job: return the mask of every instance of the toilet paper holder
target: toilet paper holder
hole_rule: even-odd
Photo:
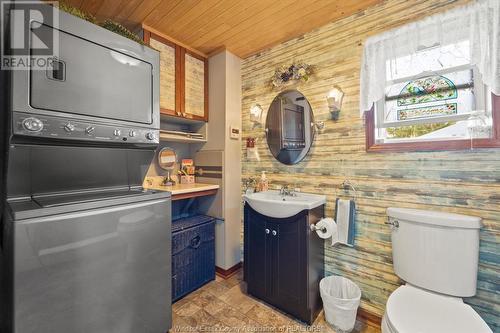
[[[322,232],[326,232],[327,231],[326,227],[319,228],[315,226],[317,225],[315,224],[311,224],[310,227],[311,231],[316,231],[318,230]]]

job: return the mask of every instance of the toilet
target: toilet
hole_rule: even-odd
[[[388,208],[387,213],[392,232],[391,231],[394,272],[407,283],[399,287],[389,296],[381,326],[383,333],[491,333],[492,331],[480,316],[468,305],[463,302],[461,297],[475,296],[476,290],[479,250],[479,230],[481,226],[481,218],[448,213],[400,208]]]

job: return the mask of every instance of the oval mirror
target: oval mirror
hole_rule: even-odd
[[[266,137],[269,149],[274,157],[283,164],[290,165],[298,163],[306,156],[309,151],[313,141],[315,132],[314,125],[314,120],[311,106],[303,94],[295,90],[289,90],[280,93],[275,97],[268,110],[266,121]]]
[[[167,147],[163,148],[162,148],[158,154],[158,163],[161,168],[165,170],[170,170],[174,169],[177,159],[176,153],[173,149]]]

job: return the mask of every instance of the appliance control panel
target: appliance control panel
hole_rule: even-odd
[[[159,144],[159,130],[104,124],[93,123],[74,119],[41,115],[36,115],[14,112],[13,115],[13,133],[17,135],[67,140],[89,141],[96,142],[132,143],[147,144]]]

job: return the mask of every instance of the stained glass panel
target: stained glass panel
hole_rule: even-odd
[[[423,119],[471,112],[475,109],[475,105],[473,77],[473,71],[469,69],[448,73],[444,75],[428,75],[415,79],[401,82],[388,86],[386,90],[386,99],[384,107],[384,114],[385,122],[390,122],[417,119]]]
[[[406,120],[426,118],[432,117],[453,115],[457,113],[457,103],[449,103],[447,104],[436,105],[418,108],[406,109],[398,110],[397,116],[398,120]]]
[[[397,101],[397,106],[402,106],[416,104],[453,99],[457,99],[457,90],[454,83],[446,77],[437,75],[435,76],[430,76],[417,79],[406,84],[399,94],[400,96]]]

